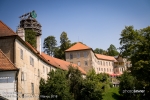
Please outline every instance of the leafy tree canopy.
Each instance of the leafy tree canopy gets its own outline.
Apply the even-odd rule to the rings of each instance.
[[[109,48],[107,50],[109,56],[117,56],[119,53],[116,48],[112,43]]]
[[[62,32],[60,36],[60,41],[61,45],[56,49],[54,56],[57,58],[65,60],[65,50],[67,50],[71,45],[71,41],[69,40],[66,32]]]
[[[49,55],[53,56],[54,54],[55,49],[56,49],[57,42],[54,36],[48,36],[48,37],[44,39],[43,48],[45,53],[47,53]]]
[[[147,27],[139,30],[135,30],[133,26],[126,26],[124,30],[122,31],[120,41],[121,46],[120,48],[122,53],[121,53],[123,57],[128,57],[130,61],[131,59],[132,67],[129,69],[131,70],[131,74],[137,79],[141,87],[145,87],[145,94],[144,98],[147,100],[150,98],[150,80],[149,82],[150,77],[149,72],[150,74],[150,59],[149,61],[150,55],[150,26]]]

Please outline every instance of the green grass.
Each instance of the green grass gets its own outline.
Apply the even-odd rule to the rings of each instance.
[[[119,89],[118,87],[114,87],[112,88],[111,88],[105,92],[102,100],[120,100]]]

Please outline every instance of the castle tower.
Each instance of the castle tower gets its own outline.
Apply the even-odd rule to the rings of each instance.
[[[19,17],[20,19],[20,23],[17,30],[17,33],[19,29],[20,31],[20,28],[23,28],[24,30],[29,29],[34,30],[32,31],[36,32],[36,48],[41,54],[41,38],[42,32],[41,27],[42,27],[40,23],[35,19],[37,16],[37,15],[33,9],[33,11],[25,14]]]

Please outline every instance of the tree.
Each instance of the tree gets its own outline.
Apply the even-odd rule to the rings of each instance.
[[[51,98],[42,98],[40,99],[47,100],[45,99],[50,100],[73,100],[73,98],[69,91],[69,84],[67,78],[66,80],[66,76],[67,72],[59,69],[55,70],[57,71],[52,71],[48,74],[48,78],[46,82],[45,83],[44,79],[41,79],[40,84],[40,95],[48,96]],[[51,96],[54,95],[54,96],[52,99]]]
[[[60,41],[61,45],[59,47],[59,51],[58,49],[54,52],[56,53],[55,56],[57,58],[65,60],[65,50],[69,48],[71,45],[71,41],[68,39],[67,34],[66,32],[62,32],[60,37]]]
[[[150,55],[150,26],[147,27],[139,30],[135,30],[133,26],[126,26],[124,30],[122,31],[120,40],[121,48],[120,46],[122,56],[128,57],[132,64],[132,65],[131,69],[130,67],[131,73],[138,81],[140,85],[139,87],[145,87],[145,96],[143,97],[138,97],[144,100],[148,100],[150,97],[150,80],[149,82],[150,76],[149,77],[150,69],[150,59],[149,61]]]
[[[82,99],[83,100],[101,100],[102,98],[103,89],[102,91],[103,84],[100,82],[98,77],[94,70],[90,70],[92,71],[88,71],[90,72],[88,73],[86,78],[84,79],[83,83],[83,87],[81,91]]]
[[[119,87],[119,92],[123,99],[124,100],[135,100],[136,99],[137,100],[133,93],[129,93],[126,91],[130,90],[134,90],[135,84],[136,82],[134,81],[136,81],[134,77],[132,76],[130,72],[125,71],[121,76],[119,79],[120,82]]]
[[[94,51],[94,53],[101,54],[102,54],[106,51],[105,50],[98,48],[97,47]]]
[[[25,41],[26,41],[35,48],[36,48],[36,32],[35,32],[31,29],[25,29]]]
[[[55,55],[54,54],[54,51],[56,47],[57,43],[57,42],[54,36],[48,36],[48,37],[44,39],[43,48],[45,53],[46,53],[51,56]]]
[[[109,48],[107,50],[109,56],[117,56],[119,53],[116,48],[112,43]]]
[[[81,99],[81,93],[80,92],[82,88],[82,84],[83,80],[81,72],[77,69],[76,69],[71,66],[69,66],[69,70],[67,75],[68,81],[69,79],[70,89],[70,93],[73,94],[75,100],[77,100]]]

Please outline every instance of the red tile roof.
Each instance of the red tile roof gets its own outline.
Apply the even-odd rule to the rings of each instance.
[[[69,51],[82,50],[91,49],[91,48],[80,42],[77,42],[77,43],[68,49],[64,51]]]
[[[0,20],[0,37],[3,36],[8,36],[17,35],[15,32],[6,25]]]
[[[116,57],[104,55],[100,54],[96,54],[95,52],[96,57],[99,59],[107,60],[114,61],[118,61],[114,58]]]
[[[0,49],[0,71],[4,71],[13,70],[18,70],[14,65],[7,57]]]
[[[70,65],[71,65],[75,68],[78,68],[81,72],[82,74],[86,74],[86,72],[80,67],[75,64],[71,64],[71,63],[63,60],[52,57],[44,53],[40,54],[48,61],[49,61],[50,64],[54,66],[64,70],[68,70],[69,66]]]

